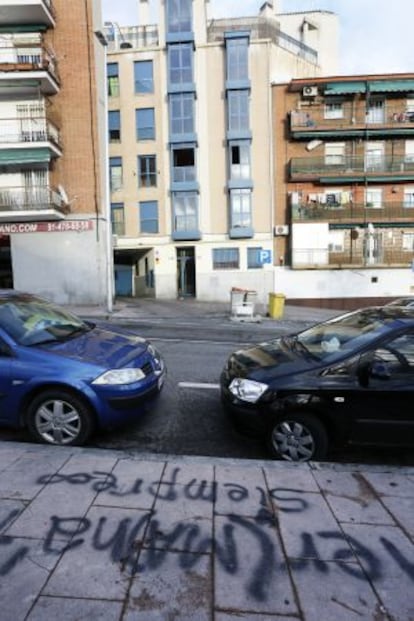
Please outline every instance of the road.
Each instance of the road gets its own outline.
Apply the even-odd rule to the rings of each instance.
[[[130,330],[150,339],[164,356],[168,371],[167,379],[159,399],[144,417],[118,430],[95,435],[90,443],[94,447],[129,450],[135,454],[139,452],[146,453],[211,456],[251,459],[268,459],[269,455],[261,442],[235,433],[221,410],[218,386],[220,371],[228,355],[245,344],[269,338],[270,333],[250,326],[248,330],[229,330],[225,331],[201,330],[195,325],[174,331],[174,336],[164,336],[172,332],[164,325],[143,325],[138,328],[129,326]],[[348,449],[328,455],[330,461],[376,464],[405,465],[414,465],[414,451],[397,451],[369,449]],[[0,430],[0,440],[28,440],[24,432]]]

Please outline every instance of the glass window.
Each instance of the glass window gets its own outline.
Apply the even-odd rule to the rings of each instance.
[[[172,150],[173,182],[189,182],[194,181],[196,177],[195,156],[195,147],[184,147],[173,147]]]
[[[111,213],[112,233],[115,235],[121,236],[125,235],[124,208],[124,203],[111,203]]]
[[[158,217],[158,205],[157,201],[143,201],[139,203],[140,217],[140,232],[154,234],[159,232]]]
[[[222,269],[239,269],[239,248],[218,248],[212,250],[213,256],[213,269],[219,270]]]
[[[109,172],[110,190],[114,192],[122,188],[122,157],[111,157],[109,161],[109,168],[110,168]]]
[[[328,251],[333,253],[335,252],[339,253],[344,251],[344,231],[329,231],[328,244]]]
[[[248,38],[243,38],[229,39],[226,44],[227,56],[227,79],[230,81],[239,81],[248,79]]]
[[[263,265],[261,261],[261,256],[262,248],[260,247],[258,248],[248,248],[247,251],[247,265],[248,269],[256,269],[263,268]]]
[[[249,94],[247,90],[235,90],[228,92],[228,129],[231,131],[240,131],[249,129]]]
[[[167,32],[171,33],[190,32],[192,28],[192,0],[167,0]]]
[[[414,233],[408,232],[404,232],[402,236],[402,249],[405,251],[410,251],[410,252],[414,251]]]
[[[169,82],[176,85],[181,84],[187,84],[193,82],[193,48],[192,44],[175,44],[168,46],[169,70]]]
[[[154,91],[153,70],[153,61],[149,60],[150,61],[134,61],[134,86],[136,94],[147,93],[151,93]]]
[[[153,108],[142,108],[136,110],[136,132],[137,140],[146,140],[155,139],[155,116]]]
[[[368,103],[368,105],[366,118],[366,122],[370,124],[383,123],[385,119],[385,100],[373,100]]]
[[[232,180],[243,179],[245,180],[250,178],[251,174],[250,163],[250,141],[239,141],[237,142],[230,142],[229,146],[230,168],[230,177]]]
[[[118,109],[113,111],[109,111],[108,116],[108,122],[109,142],[119,142],[121,138],[120,112]]]
[[[194,95],[190,93],[182,93],[170,95],[170,119],[171,133],[175,135],[194,133]]]
[[[409,208],[414,208],[414,187],[410,188],[405,188],[404,191],[404,207]]]
[[[383,193],[381,188],[368,188],[365,193],[365,203],[366,207],[375,208],[382,208],[382,195]]]
[[[157,183],[156,159],[156,155],[147,155],[143,156],[138,156],[138,183],[139,187],[156,187]]]
[[[118,63],[107,63],[107,77],[108,97],[115,97],[119,96],[119,82]]]
[[[244,228],[252,226],[251,207],[251,190],[247,189],[237,189],[235,190],[231,190],[230,194],[231,212],[231,228]]]
[[[325,146],[325,165],[342,165],[345,160],[345,143],[326,143]]]
[[[338,119],[343,118],[344,114],[343,106],[343,102],[338,100],[333,100],[329,101],[325,101],[324,112],[324,119]]]
[[[196,231],[198,227],[198,196],[196,192],[181,192],[173,194],[174,222],[174,232]]]

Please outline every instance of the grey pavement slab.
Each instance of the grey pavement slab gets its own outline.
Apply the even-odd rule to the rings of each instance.
[[[55,447],[9,442],[0,446],[0,621],[46,621],[57,618],[67,621],[102,619],[106,621],[235,621],[277,621],[291,619],[302,621],[414,621],[413,468],[348,464],[289,464],[282,462],[140,454],[85,448]]]

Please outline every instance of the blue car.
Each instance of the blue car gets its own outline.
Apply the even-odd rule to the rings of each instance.
[[[26,427],[34,440],[55,445],[83,445],[97,429],[109,429],[129,419],[135,419],[145,411],[147,404],[159,394],[164,382],[166,371],[163,359],[153,346],[142,338],[84,321],[62,308],[36,296],[11,290],[0,290],[0,424],[11,427]]]

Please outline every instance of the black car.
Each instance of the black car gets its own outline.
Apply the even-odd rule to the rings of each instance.
[[[221,394],[224,407],[238,430],[263,435],[274,457],[294,461],[321,460],[326,456],[328,449],[348,444],[386,446],[414,446],[414,309],[393,306],[367,308],[345,314],[314,326],[295,335],[287,336],[233,353],[228,360],[221,375]]]

